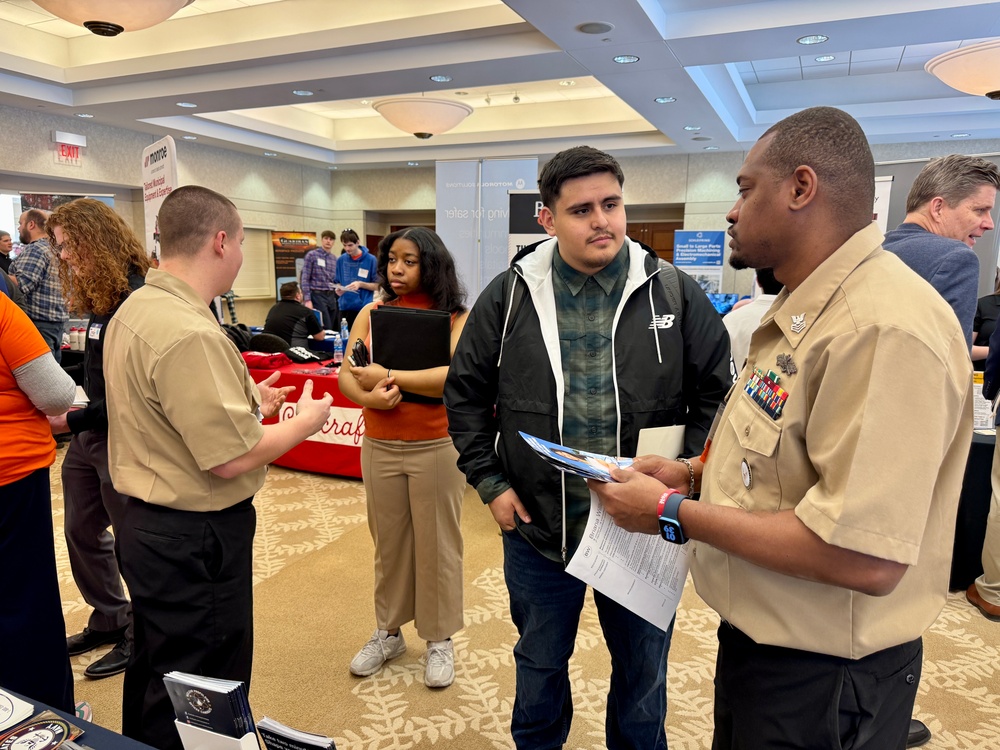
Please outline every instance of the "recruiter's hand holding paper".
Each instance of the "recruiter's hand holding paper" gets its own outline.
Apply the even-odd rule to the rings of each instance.
[[[669,626],[681,597],[689,566],[689,546],[665,543],[659,536],[628,532],[615,525],[595,494],[591,493],[591,511],[581,544],[567,565],[568,572],[641,617],[664,630]],[[522,436],[542,458],[563,471],[603,481],[612,481],[608,465],[626,468],[632,464],[632,458],[602,456],[558,445],[521,432]],[[641,431],[637,447],[640,455],[652,453],[675,459],[683,445],[683,425]]]

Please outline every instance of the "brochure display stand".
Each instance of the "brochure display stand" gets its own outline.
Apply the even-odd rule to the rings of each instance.
[[[259,750],[259,744],[255,732],[250,732],[238,739],[207,730],[175,720],[176,726],[185,750]]]

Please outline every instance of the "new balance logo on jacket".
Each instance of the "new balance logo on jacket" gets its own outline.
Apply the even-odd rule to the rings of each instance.
[[[667,329],[672,328],[675,316],[672,314],[667,314],[663,315],[654,315],[648,329]]]

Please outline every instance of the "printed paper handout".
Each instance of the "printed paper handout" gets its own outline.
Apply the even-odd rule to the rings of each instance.
[[[616,525],[595,494],[591,492],[591,509],[583,539],[565,569],[571,574],[651,623],[665,630],[671,622],[682,594],[689,566],[689,547],[666,542],[658,536],[625,531]],[[628,468],[634,459],[600,455],[570,448],[520,432],[521,437],[545,460],[562,471],[611,483],[610,467]],[[640,453],[654,451],[668,458],[674,458],[683,446],[683,426],[667,426],[639,436]]]

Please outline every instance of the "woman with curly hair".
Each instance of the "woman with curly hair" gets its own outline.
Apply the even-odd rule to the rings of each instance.
[[[53,247],[58,254],[61,285],[69,307],[78,313],[89,314],[83,363],[84,377],[83,387],[89,399],[86,407],[49,418],[53,433],[73,432],[61,472],[65,506],[64,529],[73,577],[83,597],[93,609],[86,628],[66,640],[71,657],[107,645],[115,647],[85,668],[85,675],[95,680],[123,672],[131,654],[132,636],[130,608],[122,586],[110,528],[127,499],[114,489],[109,472],[107,441],[108,424],[103,365],[103,341],[108,322],[131,292],[143,285],[150,262],[144,247],[123,219],[107,205],[93,198],[79,198],[54,210],[45,225]]]

